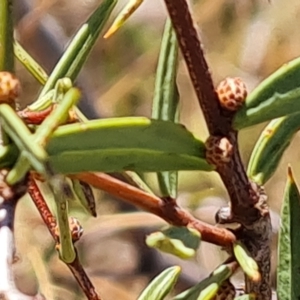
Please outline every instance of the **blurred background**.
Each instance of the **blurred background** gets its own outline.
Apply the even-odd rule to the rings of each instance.
[[[161,227],[165,223],[152,215],[139,211],[101,191],[96,191],[98,218],[89,217],[77,203],[70,203],[72,216],[78,217],[84,228],[84,234],[77,245],[80,257],[86,270],[103,299],[135,299],[151,279],[166,267],[177,264],[183,267],[182,275],[176,287],[176,293],[196,283],[207,275],[227,257],[218,247],[203,243],[195,260],[183,261],[147,248],[144,241],[145,235]],[[296,0],[285,1],[281,0],[200,0],[191,5],[196,26],[200,34],[215,84],[227,76],[238,76],[242,78],[250,91],[263,79],[287,61],[299,56],[300,50],[299,26],[300,18],[300,2]],[[84,93],[80,106],[83,112],[90,118],[120,116],[151,116],[151,110],[156,67],[163,28],[166,17],[166,10],[162,0],[146,0],[134,15],[117,33],[107,40],[100,38],[79,77],[78,82]],[[16,241],[18,261],[15,265],[19,288],[33,295],[38,287],[48,299],[84,299],[68,269],[58,259],[52,239],[29,198],[25,197],[18,205],[16,231]],[[82,23],[101,2],[100,0],[15,0],[16,36],[25,49],[50,73],[70,39]],[[200,219],[213,224],[215,211],[226,204],[228,196],[217,174],[200,172],[180,172],[178,202]],[[300,139],[298,134],[285,154],[275,175],[266,185],[272,216],[275,246],[282,197],[285,184],[288,164],[292,165],[296,177],[300,181],[299,154]],[[199,138],[205,141],[208,133],[183,61],[180,56],[178,80],[181,103],[181,122]],[[23,91],[20,101],[22,108],[35,99],[41,87],[21,65],[17,63],[17,72],[22,81]],[[258,135],[266,124],[241,130],[239,138],[241,152],[246,165]],[[156,178],[152,173],[144,177],[151,187],[158,193]],[[119,1],[109,24],[124,5],[128,1]],[[273,268],[276,269],[276,255],[274,246]],[[49,194],[49,205],[53,202]]]

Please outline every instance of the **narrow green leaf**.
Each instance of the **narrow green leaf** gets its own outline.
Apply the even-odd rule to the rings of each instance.
[[[69,77],[73,81],[75,80],[90,52],[104,26],[108,18],[116,4],[118,0],[104,0],[101,4],[94,12],[85,24],[83,24],[65,51],[63,55],[55,67],[43,89],[40,94],[40,98],[41,97],[48,93],[52,89],[53,89],[58,79],[65,77]]]
[[[166,121],[152,120],[145,117],[124,117],[122,118],[112,118],[96,120],[92,120],[86,123],[78,123],[61,126],[56,130],[49,144],[49,148],[52,154],[70,149],[75,150],[117,148],[123,149],[124,141],[128,147],[132,148],[153,149],[167,151],[171,153],[179,153],[193,155],[201,157],[205,155],[205,148],[204,143],[197,139],[182,125]]]
[[[281,223],[279,235],[279,244],[277,276],[277,295],[280,300],[300,299],[300,257],[299,253],[300,241],[300,195],[292,173],[291,167],[289,167],[288,174],[288,178],[284,194],[284,200],[281,212]]]
[[[126,149],[114,149],[96,150],[70,151],[59,153],[55,155],[51,155],[51,150],[49,160],[54,171],[58,173],[68,174],[86,172],[119,172],[131,170],[137,172],[154,172],[170,170],[174,170],[178,171],[183,170],[202,170],[209,171],[213,168],[205,162],[204,158],[182,154],[170,153],[163,151],[148,150],[132,148],[128,148]]]
[[[129,1],[126,5],[118,15],[113,23],[104,36],[104,38],[108,38],[109,37],[117,31],[126,21],[138,8],[143,2],[145,0],[129,0]]]
[[[158,64],[157,71],[154,95],[152,113],[152,118],[167,121],[178,121],[178,109],[179,95],[176,83],[177,68],[178,62],[178,45],[176,35],[171,23],[170,19],[167,19],[163,36]],[[177,195],[177,186],[178,176],[177,172],[163,172],[157,174],[160,188],[162,196],[170,196],[175,199]]]
[[[286,150],[295,134],[300,128],[300,114],[294,114],[289,116],[281,118],[271,121],[263,131],[260,136],[252,152],[248,167],[248,174],[253,180],[259,184],[264,184],[273,174],[276,170],[285,150]]]
[[[155,248],[161,251],[172,254],[179,257],[183,259],[187,259],[191,258],[195,255],[198,248],[200,244],[200,236],[199,232],[192,228],[171,226],[164,230],[152,233],[146,237],[146,244],[150,247]]]
[[[48,76],[44,69],[35,61],[17,41],[15,41],[14,48],[15,55],[28,71],[43,85],[45,84],[48,79]],[[33,111],[38,111],[46,108],[53,103],[56,94],[59,92],[54,90],[60,86],[60,80],[67,79],[65,78],[57,80],[54,88],[36,102],[29,106],[27,108]],[[142,189],[152,194],[154,193],[141,178],[136,173],[128,171],[123,174],[129,178]],[[6,151],[7,155],[0,156],[0,165],[5,167],[10,166],[15,162],[15,155],[9,156],[9,152]],[[81,203],[85,206],[87,198],[81,194],[82,189],[79,185],[75,184],[78,189],[74,189],[75,193],[76,193],[79,200],[84,201]],[[81,122],[86,122],[88,120],[77,107],[74,107],[75,112]],[[95,210],[91,211],[92,215],[96,214]],[[89,210],[90,206],[85,207]]]
[[[221,265],[207,278],[202,281],[198,284],[176,296],[173,300],[206,300],[213,299],[222,283],[230,277],[233,273],[232,269],[226,265]]]
[[[179,276],[181,270],[179,266],[175,266],[169,268],[165,270],[155,278],[150,283],[138,298],[138,300],[163,300],[167,294],[171,291],[177,280]]]
[[[209,165],[205,159],[205,148],[203,143],[197,139],[181,125],[163,121],[151,120],[144,118],[136,117],[134,118],[128,118],[97,120],[87,122],[61,126],[55,131],[46,147],[47,152],[49,155],[49,161],[55,172],[67,174],[88,171],[116,172],[126,170],[146,171],[153,172],[169,170],[213,170],[213,166]],[[24,139],[33,147],[36,142],[32,138]],[[27,129],[26,125],[22,124]]]
[[[157,72],[154,95],[152,113],[152,118],[157,119],[168,121],[170,120],[174,121],[178,107],[178,92],[176,86],[176,80],[178,60],[178,45],[176,35],[172,26],[170,19],[167,19],[163,36],[158,64],[157,68]]]
[[[122,173],[122,174],[123,175],[127,182],[140,188],[140,189],[145,191],[149,193],[150,194],[155,195],[155,194],[151,189],[149,186],[142,178],[139,174],[131,171],[127,171]]]
[[[47,82],[48,76],[46,72],[30,55],[16,40],[14,44],[14,49],[15,55],[18,59],[31,74],[43,85]],[[28,106],[28,110],[29,109],[33,111],[38,111],[46,108],[52,103],[56,96],[57,98],[58,91],[55,91],[55,87],[43,96],[39,98],[39,100]],[[75,106],[74,110],[80,121],[84,122],[88,120],[78,108],[79,107]],[[63,86],[67,78],[63,78],[58,80],[54,85],[59,87],[61,83],[58,81],[62,80]]]
[[[49,181],[49,185],[53,193],[55,199],[56,207],[56,217],[58,225],[59,231],[59,241],[58,248],[60,259],[66,263],[72,263],[76,257],[76,253],[73,244],[69,223],[68,208],[68,203],[67,199],[72,195],[71,189],[64,179],[63,175],[53,175]]]
[[[71,179],[73,189],[75,194],[77,197],[80,203],[85,209],[89,214],[95,217],[97,216],[96,209],[96,207],[94,195],[91,187],[87,184],[78,180],[73,179],[72,181]]]
[[[258,282],[261,278],[261,276],[259,272],[259,268],[255,260],[249,255],[244,247],[240,242],[236,242],[233,246],[233,249],[235,257],[245,274],[253,281],[254,281]]]
[[[127,170],[146,172],[152,172],[170,170],[211,170],[214,168],[205,161],[205,147],[203,143],[197,139],[181,125],[170,122],[153,120],[142,117],[132,117],[130,118],[121,118],[97,120],[90,121],[83,124],[72,124],[59,127],[55,132],[47,147],[52,167],[59,173],[75,173],[87,171],[117,172]]]
[[[14,41],[14,53],[17,58],[22,64],[33,76],[35,78],[43,85],[45,84],[48,79],[48,75],[47,74],[44,70],[27,52],[17,41]]]
[[[13,36],[14,32],[13,15],[13,5],[12,0],[1,0],[0,3],[0,72],[4,71],[14,73],[14,65],[13,44]],[[5,131],[1,126],[0,129],[0,145],[9,145],[9,139]],[[15,103],[10,103],[13,105]]]
[[[266,121],[300,111],[300,102],[298,101],[300,94],[299,84],[298,80],[300,76],[300,57],[285,64],[270,76],[267,78],[256,87],[247,98],[245,104],[242,109],[238,111],[234,118],[234,129],[240,129]]]
[[[158,181],[161,193],[161,194],[163,197],[167,197],[169,196],[174,199],[178,198],[177,197],[178,176],[178,172],[176,171],[166,171],[164,172],[159,172],[157,173]]]
[[[0,3],[0,71],[4,71],[13,72],[14,70],[14,66],[13,43],[13,23],[12,4],[12,0],[1,0]]]

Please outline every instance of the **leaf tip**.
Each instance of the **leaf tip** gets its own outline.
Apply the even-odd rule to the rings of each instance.
[[[179,266],[173,266],[174,273],[178,274],[179,273],[181,272],[181,267]]]
[[[255,282],[260,282],[261,280],[261,275],[259,271],[255,271],[257,272],[253,272],[251,275],[253,276],[251,276],[251,280]]]
[[[117,31],[120,26],[118,26],[114,23],[107,31],[104,35],[103,37],[104,39],[108,39],[110,37]]]
[[[288,179],[293,183],[295,183],[294,177],[291,165],[289,163],[288,168]]]

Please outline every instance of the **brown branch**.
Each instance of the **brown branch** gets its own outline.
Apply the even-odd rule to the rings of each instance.
[[[55,229],[57,225],[57,223],[55,218],[49,208],[37,184],[33,178],[31,176],[28,187],[28,192],[32,199],[41,216],[49,231],[55,241],[57,242],[57,237]]]
[[[175,1],[171,0],[164,0],[173,24],[173,26],[176,32],[181,51],[183,55],[195,90],[201,107],[203,111],[209,131],[211,135],[225,135],[230,129],[230,123],[222,116],[221,107],[219,104],[218,97],[215,91],[210,73],[196,30],[193,25],[193,21],[191,17],[187,3],[185,0],[179,0]]]
[[[234,149],[231,158],[225,165],[217,167],[217,171],[222,179],[230,197],[231,205],[231,210],[225,210],[229,213],[226,217],[224,213],[219,214],[219,219],[226,223],[237,221],[241,223],[243,227],[238,238],[245,243],[252,256],[256,259],[262,274],[262,283],[253,283],[246,279],[246,286],[247,292],[253,292],[257,293],[257,299],[271,299],[270,276],[270,248],[271,226],[270,218],[266,201],[266,197],[261,188],[250,181],[247,176],[240,155],[237,138],[237,134],[233,129],[231,125],[233,114],[228,114],[220,106],[218,97],[214,89],[212,80],[196,30],[193,25],[192,18],[186,0],[164,0],[178,38],[179,45],[187,65],[191,79],[197,95],[199,103],[203,111],[209,131],[212,136],[217,136],[226,137]]]
[[[173,0],[165,0],[166,5],[173,23],[181,50],[186,62],[192,82],[194,86],[198,99],[200,105],[203,111],[209,131],[212,136],[226,136],[233,147],[234,151],[230,163],[226,165],[222,168],[217,170],[221,177],[230,196],[232,203],[232,207],[243,210],[242,213],[238,212],[237,215],[245,215],[245,210],[249,215],[249,208],[253,207],[253,201],[247,201],[251,195],[250,191],[251,186],[242,163],[238,148],[237,137],[231,126],[231,120],[224,113],[219,103],[218,96],[214,88],[213,83],[197,32],[194,27],[192,18],[187,4],[185,0],[171,1]]]
[[[222,246],[227,246],[236,240],[234,234],[227,230],[222,228],[218,228],[205,223],[195,218],[189,213],[177,205],[175,201],[170,201],[166,202],[156,196],[147,193],[137,188],[112,177],[109,175],[102,173],[83,173],[69,176],[72,178],[78,179],[106,192],[122,199],[138,207],[143,210],[150,212],[160,217],[169,223],[178,226],[191,226],[200,232],[203,239],[201,240]]]
[[[57,244],[59,239],[57,235],[56,225],[56,221],[45,200],[44,197],[36,183],[34,179],[31,176],[29,183],[28,192],[33,200],[38,210],[48,229]],[[76,255],[74,261],[71,263],[66,263],[66,264],[74,276],[79,285],[86,296],[90,300],[102,300],[97,294],[93,285],[83,268],[78,257],[76,248],[74,246]]]
[[[75,260],[71,263],[67,264],[73,275],[76,279],[82,289],[89,300],[101,300],[88,276],[83,268],[78,256],[76,248],[75,249],[76,255]]]

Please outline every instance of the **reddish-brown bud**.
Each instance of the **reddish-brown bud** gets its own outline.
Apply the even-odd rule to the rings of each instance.
[[[239,78],[227,78],[220,82],[220,83],[217,88],[217,92],[218,96],[221,106],[230,111],[237,111],[243,104],[244,103],[247,96],[247,89],[245,83]]]
[[[21,86],[19,81],[15,75],[11,73],[3,71],[1,72],[0,73],[0,103],[6,103],[10,104],[14,102],[15,100],[19,95],[21,90]]]
[[[206,148],[206,158],[208,162],[212,164],[217,166],[221,166],[229,162],[233,151],[233,147],[232,145],[226,137],[214,136],[210,136],[207,140],[205,144]]]

